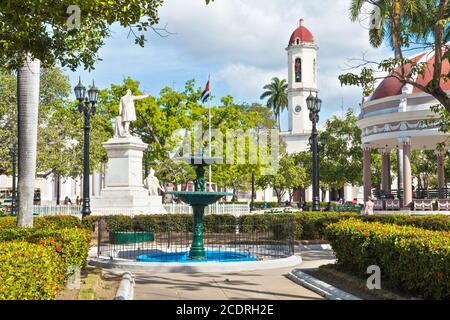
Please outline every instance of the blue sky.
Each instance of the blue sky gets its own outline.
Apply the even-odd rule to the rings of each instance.
[[[81,69],[74,73],[69,73],[72,84],[76,84],[80,75],[85,85],[94,78],[98,87],[103,88],[109,87],[111,83],[120,83],[124,78],[129,76],[141,82],[141,89],[148,94],[157,95],[163,87],[168,86],[181,90],[187,80],[196,79],[200,87],[205,85],[209,72],[212,78],[212,88],[217,104],[220,97],[230,94],[239,102],[258,102],[264,85],[274,76],[287,78],[287,54],[285,50],[290,36],[297,26],[300,18],[305,18],[305,26],[311,30],[319,47],[318,66],[318,83],[323,105],[321,119],[323,121],[336,114],[341,114],[341,104],[343,98],[345,108],[354,107],[358,113],[361,100],[361,89],[352,87],[341,87],[337,78],[347,67],[347,59],[361,57],[364,51],[371,59],[386,57],[391,53],[386,48],[372,49],[368,42],[367,31],[363,23],[351,23],[348,17],[348,7],[351,0],[323,0],[319,1],[299,0],[217,0],[211,5],[205,6],[203,0],[167,0],[160,11],[160,26],[167,25],[167,29],[175,34],[162,38],[150,31],[146,35],[148,40],[145,49],[135,45],[132,38],[127,38],[128,31],[115,26],[113,35],[101,50],[100,55],[102,59],[90,74]],[[287,129],[287,115],[282,116],[282,128]]]

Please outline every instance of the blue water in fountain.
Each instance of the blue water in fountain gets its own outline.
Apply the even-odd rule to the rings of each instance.
[[[176,262],[180,263],[197,262],[199,263],[204,262],[236,262],[253,261],[257,261],[258,259],[248,253],[232,252],[222,251],[206,250],[207,260],[190,260],[188,251],[184,252],[162,253],[157,253],[141,255],[136,258],[137,261],[142,262]]]

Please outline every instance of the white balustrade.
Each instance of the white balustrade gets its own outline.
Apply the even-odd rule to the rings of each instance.
[[[81,218],[82,205],[36,205],[34,207],[34,214],[38,216],[70,215]],[[245,204],[215,203],[215,204],[208,206],[205,211],[206,214],[216,214],[218,215],[229,214],[237,216],[250,214],[250,207],[249,203]],[[163,205],[168,214],[192,214],[192,207],[184,203],[171,203]],[[133,212],[128,208],[101,209],[91,208],[93,215],[136,215],[136,212]],[[140,214],[146,214],[144,211]]]

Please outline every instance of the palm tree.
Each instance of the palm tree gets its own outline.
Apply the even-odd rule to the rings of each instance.
[[[18,68],[17,77],[18,115],[19,172],[18,183],[18,209],[17,226],[33,227],[33,211],[34,193],[36,169],[37,141],[40,76],[40,60],[34,60],[29,56],[27,56],[21,68]]]
[[[264,86],[263,89],[266,91],[261,95],[260,99],[264,99],[268,98],[266,106],[273,111],[275,117],[278,121],[279,127],[281,128],[280,120],[280,116],[283,111],[288,107],[288,97],[287,93],[288,85],[287,81],[285,79],[281,80],[277,77],[274,77],[271,83]]]
[[[402,35],[403,30],[408,30],[418,39],[426,40],[429,39],[430,34],[435,23],[433,22],[436,4],[434,0],[352,0],[350,8],[350,17],[352,21],[356,21],[365,11],[365,5],[370,4],[378,8],[379,17],[378,18],[378,26],[370,29],[369,34],[371,45],[376,48],[380,47],[384,40],[388,39],[392,48],[393,48],[396,60],[403,58],[402,47],[405,43],[404,39],[405,35]]]

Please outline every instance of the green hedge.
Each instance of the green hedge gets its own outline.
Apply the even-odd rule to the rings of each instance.
[[[5,242],[0,244],[0,300],[45,300],[54,299],[59,289],[64,281],[64,276],[65,272],[61,258],[58,253],[50,248],[40,245],[23,242]]]
[[[293,214],[272,214],[244,215],[237,217],[230,215],[206,215],[204,226],[206,232],[232,232],[236,225],[240,226],[242,232],[262,232],[269,231],[269,226],[276,228],[276,220],[283,224],[286,219],[290,221],[297,240],[325,240],[325,230],[328,225],[351,218],[356,218],[365,221],[388,223],[392,223],[400,225],[409,225],[431,230],[450,230],[450,217],[441,215],[419,216],[397,215],[376,215],[368,216],[355,213],[317,212],[301,212]],[[128,216],[109,216],[105,217],[111,231],[146,231],[163,232],[170,229],[174,232],[190,232],[192,229],[192,215],[184,214],[177,215],[145,215],[132,218]],[[90,217],[83,219],[83,225],[92,230],[98,217]]]
[[[442,215],[433,215],[413,216],[398,214],[390,214],[388,215],[364,215],[359,217],[362,221],[387,223],[401,225],[406,225],[418,227],[424,229],[438,231],[450,231],[450,216]]]
[[[36,228],[41,228],[50,227],[58,229],[63,228],[78,228],[82,226],[80,219],[76,217],[72,216],[47,216],[43,217],[35,217],[33,221],[33,226]],[[14,227],[16,227],[17,223],[17,218],[9,216],[10,217],[0,217],[0,229]]]
[[[448,231],[432,231],[410,226],[402,226],[391,224],[384,224],[376,222],[369,223],[352,219],[329,225],[325,231],[336,254],[338,266],[342,269],[357,275],[367,277],[366,271],[369,266],[376,265],[381,268],[381,276],[397,289],[421,296],[427,299],[450,299],[450,235]]]

